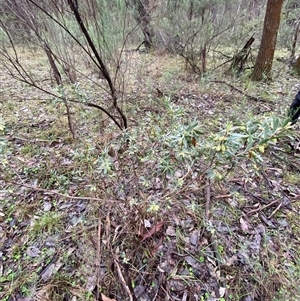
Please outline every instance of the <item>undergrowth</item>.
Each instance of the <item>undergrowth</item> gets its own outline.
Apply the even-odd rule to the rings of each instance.
[[[77,126],[77,139],[73,140],[68,132],[64,109],[57,100],[41,104],[38,100],[29,102],[24,106],[15,100],[15,105],[3,103],[4,116],[0,125],[1,137],[1,169],[0,230],[1,254],[0,296],[3,301],[26,297],[47,300],[70,300],[74,295],[80,300],[131,300],[247,300],[299,300],[299,293],[299,224],[298,220],[299,172],[296,139],[297,133],[280,113],[253,114],[259,104],[251,106],[224,89],[223,98],[212,89],[197,98],[189,92],[170,97],[145,96],[129,110],[134,120],[125,132],[116,132],[112,124],[102,123],[103,117],[97,112],[73,106],[72,118]],[[84,90],[81,97],[89,94]]]

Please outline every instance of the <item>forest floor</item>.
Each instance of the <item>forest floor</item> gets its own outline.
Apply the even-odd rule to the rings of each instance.
[[[132,53],[128,60],[126,82],[120,102],[128,118],[128,130],[124,134],[100,111],[77,104],[71,106],[71,115],[76,135],[74,140],[69,130],[65,108],[62,102],[11,78],[5,69],[0,71],[1,141],[6,144],[1,155],[0,192],[0,301],[59,300],[183,300],[244,300],[300,300],[300,173],[299,124],[284,130],[282,137],[249,149],[236,143],[242,141],[241,131],[255,126],[254,137],[264,124],[266,133],[273,126],[263,122],[277,118],[282,126],[289,105],[300,87],[298,78],[291,75],[286,65],[274,61],[274,81],[267,83],[252,83],[246,74],[239,78],[228,77],[218,69],[205,78],[200,78],[185,69],[181,58],[160,54]],[[46,58],[38,53],[25,50],[22,54],[23,64],[36,74],[45,88],[52,89]],[[98,103],[110,100],[96,86],[80,77],[80,85],[69,87],[67,93]],[[96,82],[101,82],[92,71],[88,76]],[[237,153],[226,152],[235,146]]]

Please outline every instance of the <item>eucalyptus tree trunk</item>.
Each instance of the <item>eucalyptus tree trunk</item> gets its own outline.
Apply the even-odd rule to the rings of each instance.
[[[276,44],[278,30],[280,23],[280,18],[282,6],[284,0],[268,0],[264,22],[263,32],[259,52],[257,57],[252,75],[252,81],[258,81],[264,78],[271,79],[271,72],[274,55]]]

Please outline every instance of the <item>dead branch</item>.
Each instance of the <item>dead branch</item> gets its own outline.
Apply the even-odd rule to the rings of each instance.
[[[231,74],[234,73],[241,74],[245,69],[245,65],[247,61],[249,54],[250,54],[251,46],[255,40],[253,36],[251,36],[242,49],[242,50],[237,53],[233,58],[233,60],[227,73]]]
[[[272,103],[272,102],[265,99],[260,98],[250,95],[239,89],[234,86],[233,85],[221,80],[213,80],[209,82],[211,82],[220,84],[224,84],[230,87],[231,89],[236,91],[245,96],[249,99],[255,101],[267,103]]]
[[[209,51],[211,42],[220,35],[222,34],[231,28],[231,24],[224,29],[219,31],[214,30],[213,34],[210,38],[205,41],[199,53],[196,53],[195,49],[193,49],[189,52],[186,51],[188,45],[194,46],[194,40],[197,35],[201,30],[201,29],[198,30],[193,33],[179,49],[178,54],[185,59],[185,61],[192,69],[196,74],[200,75],[204,73],[206,73],[206,58]],[[201,69],[197,64],[197,62],[195,62],[195,56],[197,56],[197,60],[201,61]]]
[[[42,192],[46,195],[55,195],[63,197],[68,199],[79,200],[94,201],[103,202],[107,203],[105,202],[119,203],[119,200],[103,199],[91,197],[83,197],[85,196],[79,197],[73,196],[61,193],[55,190],[49,190],[41,188],[40,188],[23,183],[14,182],[12,181],[7,183],[15,185],[22,187],[25,187],[37,192]]]

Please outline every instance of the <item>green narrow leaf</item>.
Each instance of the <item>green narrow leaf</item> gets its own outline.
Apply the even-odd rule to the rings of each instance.
[[[264,135],[263,133],[264,139],[267,139],[268,135],[269,137],[270,130],[268,124],[266,124],[264,130]]]
[[[273,132],[274,134],[277,130],[279,125],[279,118],[277,117],[276,116],[273,120]]]
[[[282,126],[283,128],[287,126],[291,121],[290,118],[286,118],[283,122]]]
[[[246,147],[245,152],[248,152],[253,145],[254,143],[253,137],[251,134],[248,139],[248,143]]]

